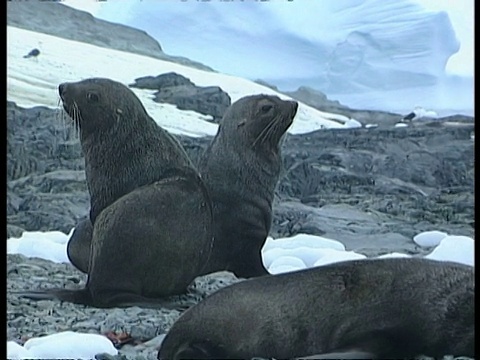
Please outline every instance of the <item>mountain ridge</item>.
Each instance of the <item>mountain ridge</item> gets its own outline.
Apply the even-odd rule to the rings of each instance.
[[[69,7],[57,1],[8,1],[7,6],[7,25],[18,27],[24,29],[56,36],[67,39],[80,41],[99,46],[144,55],[181,64],[208,71],[215,71],[210,67],[187,58],[165,54],[159,42],[146,32],[126,25],[111,22],[97,18],[87,12]]]

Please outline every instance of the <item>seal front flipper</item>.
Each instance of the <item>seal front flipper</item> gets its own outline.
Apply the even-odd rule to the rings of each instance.
[[[220,345],[216,345],[212,343],[207,340],[191,342],[181,344],[174,352],[173,356],[170,350],[159,351],[156,359],[163,360],[201,359],[229,359],[228,355],[225,351]]]
[[[135,294],[127,293],[113,293],[112,296],[102,296],[102,302],[95,301],[87,287],[83,289],[49,289],[41,290],[12,292],[12,294],[25,298],[36,300],[57,300],[102,308],[125,307],[137,306],[147,308],[161,308],[182,311],[196,304],[195,301],[178,303],[175,299],[166,299],[150,298]]]
[[[88,217],[78,223],[75,228],[67,244],[67,255],[70,261],[76,268],[84,273],[88,273],[90,253],[90,249],[92,240],[93,232],[93,226],[91,221]]]

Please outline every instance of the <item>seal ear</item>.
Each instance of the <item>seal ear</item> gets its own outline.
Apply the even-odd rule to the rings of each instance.
[[[205,341],[190,343],[185,343],[179,347],[173,359],[175,360],[198,359],[228,359],[225,352],[221,346],[213,344],[210,341],[206,340]]]

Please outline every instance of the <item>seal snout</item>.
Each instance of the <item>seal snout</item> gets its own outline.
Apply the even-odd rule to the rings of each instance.
[[[66,83],[61,83],[58,87],[59,94],[61,99],[64,100],[65,89],[66,87]]]

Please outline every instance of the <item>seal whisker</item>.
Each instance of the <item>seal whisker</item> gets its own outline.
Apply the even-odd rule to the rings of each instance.
[[[252,149],[258,142],[261,144],[265,143],[265,141],[269,138],[271,134],[276,132],[276,124],[281,120],[280,116],[275,116],[260,133],[254,141],[252,145]]]
[[[55,151],[58,147],[58,143],[59,131],[56,125],[54,125],[53,132],[54,138],[51,151],[52,151],[52,157],[56,151]],[[60,106],[60,98],[59,100],[58,98],[57,105],[54,112],[55,124],[60,123],[60,121],[59,121],[62,116],[62,112]],[[63,131],[62,134],[62,138],[63,140],[65,134],[64,127],[62,127]],[[58,153],[57,151],[57,155],[58,157]]]
[[[255,139],[252,144],[252,149],[257,143],[258,142],[263,143],[263,141],[262,139],[265,133],[269,131],[267,130],[272,126],[272,122],[271,122],[265,127],[264,127],[260,133]]]
[[[76,140],[80,139],[80,115],[81,117],[77,102],[75,101],[73,101],[72,110],[72,117],[74,125],[74,135]]]
[[[252,148],[253,147],[259,142],[259,143],[263,143],[265,141],[266,135],[267,134],[268,134],[270,130],[274,125],[275,119],[274,119],[271,121],[266,125],[255,139],[252,144]]]
[[[57,106],[55,110],[55,117],[56,123],[60,124],[59,126],[55,126],[54,129],[55,141],[54,139],[53,149],[58,150],[58,145],[59,137],[63,141],[67,141],[70,137],[70,130],[71,126],[70,122],[67,122],[68,113],[67,112],[62,105],[62,101],[59,96],[57,99]],[[57,150],[57,157],[61,156]]]

